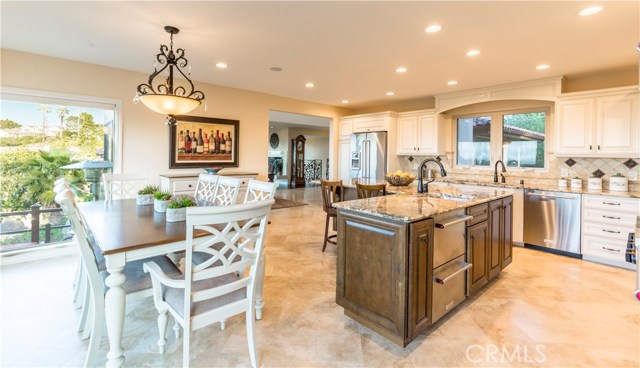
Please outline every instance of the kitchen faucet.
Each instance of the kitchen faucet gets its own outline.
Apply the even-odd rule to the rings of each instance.
[[[498,163],[500,163],[502,167],[502,172],[506,172],[506,169],[503,161],[501,160],[497,160],[494,166],[494,175],[493,182],[496,183],[498,182],[498,170],[497,172]],[[501,183],[505,183],[506,182],[505,177],[503,174],[500,174],[501,178]]]
[[[437,160],[432,158],[428,158],[421,162],[418,171],[418,193],[428,193],[428,184],[432,182],[436,179],[429,180],[423,187],[423,172],[426,166],[426,162],[435,162],[439,166],[441,175],[442,177],[446,177],[446,172],[441,162]]]

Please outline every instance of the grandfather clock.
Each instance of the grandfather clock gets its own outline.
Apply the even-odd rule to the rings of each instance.
[[[304,163],[304,159],[305,143],[306,139],[303,135],[299,135],[294,139],[292,139],[292,145],[291,150],[292,154],[291,167],[291,177],[289,183],[289,188],[298,187],[305,187]]]

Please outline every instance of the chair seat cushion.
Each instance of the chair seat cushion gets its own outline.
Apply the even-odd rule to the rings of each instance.
[[[123,288],[127,294],[151,288],[152,284],[150,275],[144,272],[143,267],[143,263],[152,261],[156,263],[166,275],[172,278],[181,278],[182,274],[178,268],[165,256],[156,256],[150,258],[129,262],[126,263],[123,272],[126,278]],[[108,271],[101,271],[103,282],[108,275]],[[105,292],[109,289],[105,284]]]
[[[191,304],[191,317],[230,303],[246,298],[246,286],[231,293],[223,295],[219,297]],[[185,293],[184,289],[166,287],[164,293],[163,297],[165,301],[173,309],[184,319],[184,301]],[[192,292],[210,289],[239,280],[238,276],[232,273],[215,278],[198,281],[192,283]]]

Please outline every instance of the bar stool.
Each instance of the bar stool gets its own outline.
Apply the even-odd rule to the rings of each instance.
[[[382,196],[386,196],[386,184],[382,183],[383,184],[375,184],[369,185],[356,182],[356,186],[357,194],[358,199],[368,198]]]
[[[337,240],[331,240],[336,238],[338,234],[328,235],[329,218],[333,218],[334,231],[336,227],[337,209],[333,208],[332,204],[342,200],[343,189],[341,180],[332,181],[328,180],[321,180],[321,187],[323,202],[323,209],[326,214],[325,230],[324,235],[324,239],[322,251],[324,252],[326,248],[327,242],[333,244],[337,244]]]

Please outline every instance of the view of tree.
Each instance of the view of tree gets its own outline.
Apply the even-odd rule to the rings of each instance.
[[[7,129],[20,128],[22,125],[12,120],[8,119],[2,119],[4,120],[0,120],[0,129]]]
[[[43,143],[46,139],[47,127],[47,114],[51,111],[51,107],[43,104],[39,106],[38,110],[42,112],[42,139]]]
[[[509,126],[525,129],[540,133],[545,133],[545,112],[535,112],[533,113],[520,114],[506,115],[504,117],[504,125]]]
[[[65,127],[64,120],[64,119],[70,112],[68,108],[64,106],[59,106],[56,111],[58,115],[60,118],[60,123],[61,127],[60,132],[60,138],[62,138],[62,135]]]

